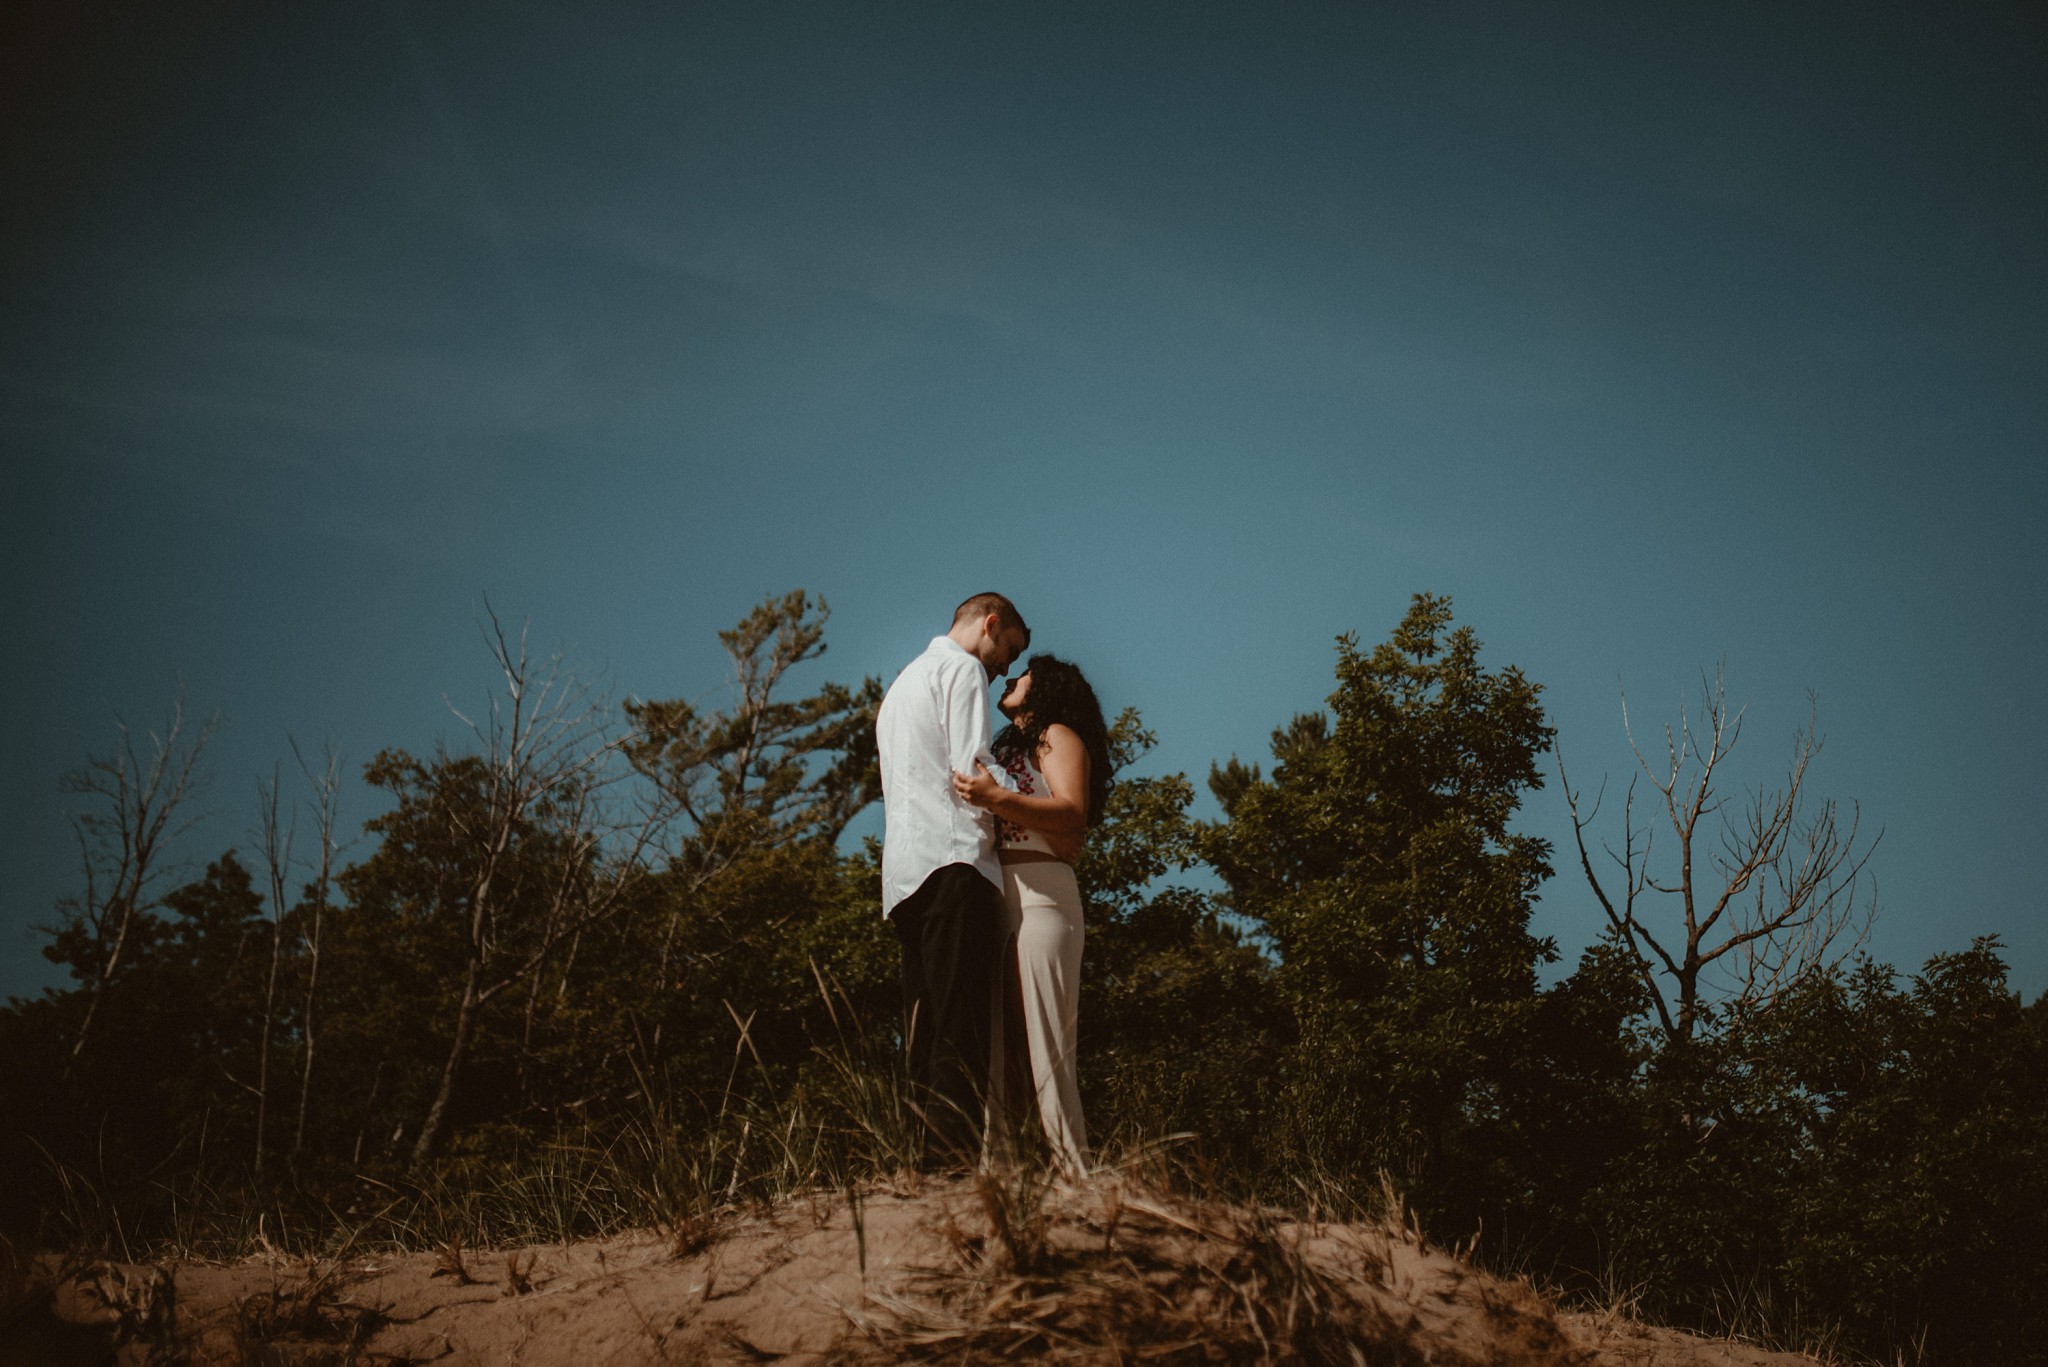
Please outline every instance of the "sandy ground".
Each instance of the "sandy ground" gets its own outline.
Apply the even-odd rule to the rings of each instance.
[[[872,1190],[855,1200],[829,1192],[726,1219],[694,1248],[652,1233],[556,1247],[365,1256],[318,1263],[280,1258],[161,1266],[98,1264],[74,1272],[50,1290],[49,1309],[0,1346],[0,1363],[430,1362],[448,1364],[806,1364],[893,1360],[922,1346],[926,1356],[959,1347],[948,1326],[1031,1322],[1049,1303],[1004,1271],[985,1205],[966,1182],[933,1182],[914,1190]],[[1327,1224],[1278,1226],[1306,1263],[1403,1336],[1405,1361],[1451,1364],[1553,1364],[1596,1367],[1811,1367],[1811,1359],[1556,1309],[1525,1286],[1497,1281],[1400,1230]],[[1044,1246],[1120,1270],[1200,1261],[1219,1241],[1206,1232],[1201,1209],[1102,1181],[1050,1198]],[[1144,1282],[1096,1283],[1110,1297],[1147,1294]]]

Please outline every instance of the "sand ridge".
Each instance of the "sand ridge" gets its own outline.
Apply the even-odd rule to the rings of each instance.
[[[70,1272],[51,1289],[50,1310],[61,1323],[92,1327],[120,1364],[278,1362],[505,1364],[810,1364],[929,1360],[1312,1360],[1365,1344],[1373,1361],[1573,1367],[1811,1367],[1813,1359],[1561,1310],[1524,1284],[1493,1278],[1394,1224],[1307,1223],[1164,1196],[1113,1176],[1088,1183],[1007,1196],[970,1179],[924,1179],[852,1192],[813,1191],[765,1209],[724,1213],[712,1227],[516,1249],[378,1253],[322,1262],[280,1257],[149,1266],[100,1263]],[[1289,1278],[1293,1305],[1257,1307],[1253,1291]],[[1322,1337],[1281,1336],[1303,1313],[1322,1316]]]

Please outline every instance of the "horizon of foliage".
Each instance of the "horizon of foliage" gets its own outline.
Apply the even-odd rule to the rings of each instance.
[[[1717,1329],[1744,1315],[1780,1336],[1931,1363],[2048,1361],[2048,1312],[2030,1289],[2048,1273],[2048,1104],[2030,1083],[2048,1068],[2048,998],[2021,1003],[1993,938],[1932,958],[1913,975],[1861,958],[1769,899],[1811,867],[1859,869],[1821,811],[1805,848],[1770,837],[1729,885],[1755,902],[1743,976],[1714,978],[1713,916],[1629,904],[1565,976],[1540,985],[1557,948],[1529,928],[1555,852],[1511,825],[1552,751],[1539,686],[1511,667],[1489,670],[1446,599],[1421,594],[1382,644],[1340,638],[1329,706],[1276,727],[1267,770],[1231,758],[1207,776],[1223,818],[1196,821],[1189,777],[1133,772],[1155,738],[1129,709],[1113,725],[1117,782],[1078,870],[1087,904],[1081,1076],[1092,1132],[1131,1144],[1182,1134],[1219,1190],[1285,1204],[1316,1184],[1370,1194],[1387,1174],[1434,1235],[1570,1289],[1632,1288],[1647,1314]],[[306,764],[300,801],[278,771],[266,787],[257,848],[224,850],[175,887],[161,872],[205,734],[175,727],[80,770],[82,883],[43,950],[74,982],[0,1009],[0,1139],[13,1181],[0,1196],[0,1231],[11,1248],[95,1241],[128,1250],[178,1243],[198,1202],[277,1212],[270,1237],[314,1247],[413,1190],[464,1191],[457,1220],[489,1233],[482,1193],[545,1188],[561,1238],[642,1214],[738,1197],[766,1145],[835,1144],[830,1181],[856,1182],[849,1108],[890,1109],[899,1003],[896,948],[879,913],[877,845],[841,853],[847,823],[880,796],[872,724],[879,679],[789,697],[788,671],[824,653],[825,604],[801,592],[768,599],[721,637],[734,668],[726,706],[637,700],[616,711],[490,623],[504,689],[459,746],[378,753],[360,776],[388,800],[355,843],[334,827],[338,764]],[[1682,1031],[1658,1008],[1660,936],[1693,948]],[[81,1187],[120,1219],[93,1225]],[[626,1153],[633,1176],[590,1176]]]

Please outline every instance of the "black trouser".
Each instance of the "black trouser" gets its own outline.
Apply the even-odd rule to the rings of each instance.
[[[971,1164],[977,1159],[991,1045],[991,1006],[1001,941],[1002,893],[971,865],[954,862],[935,871],[893,910],[890,919],[903,950],[902,973],[908,1063],[914,1101],[926,1117],[926,1157],[935,1161]]]

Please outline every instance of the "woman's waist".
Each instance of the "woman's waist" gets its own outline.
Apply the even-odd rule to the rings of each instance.
[[[1042,864],[1055,864],[1068,865],[1071,861],[1048,849],[1019,846],[1005,846],[998,849],[998,858],[1003,865]]]

